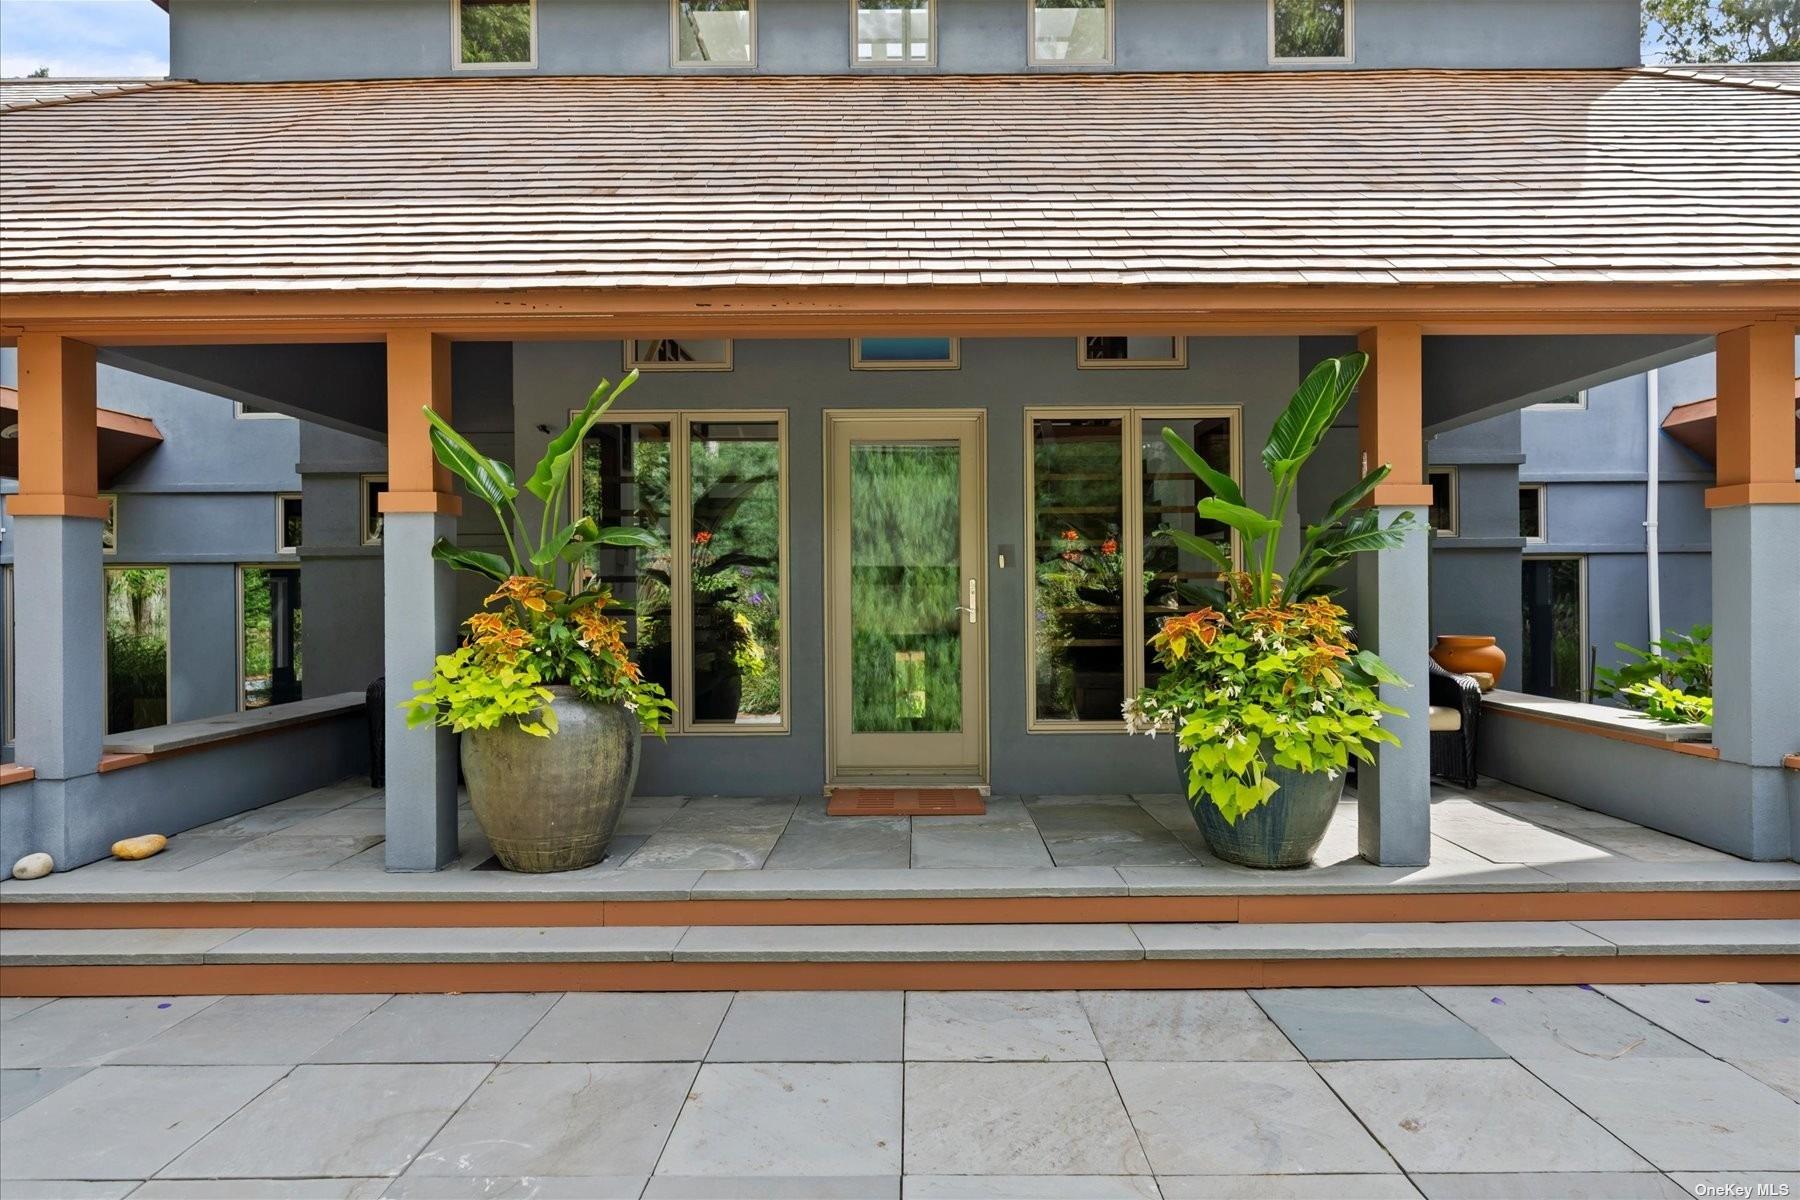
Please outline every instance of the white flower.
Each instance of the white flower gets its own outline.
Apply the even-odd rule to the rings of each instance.
[[[1314,700],[1311,705],[1311,710],[1315,713],[1324,713],[1326,710],[1326,704],[1321,700]]]

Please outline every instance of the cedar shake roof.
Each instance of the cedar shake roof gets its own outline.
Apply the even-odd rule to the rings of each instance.
[[[79,98],[87,98],[166,84],[166,80],[147,78],[90,78],[74,79],[31,77],[27,78],[0,78],[0,110]]]
[[[0,114],[0,291],[6,294],[868,284],[1451,284],[1800,281],[1800,95],[1643,71],[1352,71],[1217,74],[436,79],[278,84],[174,84]]]

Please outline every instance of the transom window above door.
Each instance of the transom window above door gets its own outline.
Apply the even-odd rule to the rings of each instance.
[[[1077,340],[1078,358],[1077,365],[1082,368],[1149,368],[1178,369],[1187,366],[1187,343],[1184,337],[1161,335],[1100,335],[1082,337]]]
[[[1269,0],[1270,61],[1275,62],[1348,62],[1352,60],[1352,0]]]
[[[854,26],[853,55],[857,66],[928,66],[935,63],[935,0],[851,0]]]
[[[733,345],[729,339],[633,339],[625,343],[625,370],[670,371],[731,370],[733,363]]]
[[[1177,530],[1228,545],[1235,562],[1240,552],[1230,529],[1198,518],[1194,505],[1211,492],[1183,466],[1162,438],[1163,428],[1174,428],[1216,469],[1241,479],[1240,416],[1237,408],[1131,409],[1044,409],[1027,412],[1027,491],[1030,539],[1027,612],[1031,641],[1028,726],[1035,731],[1066,731],[1072,727],[1120,729],[1122,701],[1156,679],[1158,669],[1146,643],[1163,619],[1194,606],[1217,573],[1211,564],[1179,547],[1166,531]]]
[[[1035,65],[1103,65],[1112,61],[1112,0],[1031,0],[1030,64]]]
[[[755,0],[672,0],[673,42],[673,64],[679,67],[751,67],[755,65]]]

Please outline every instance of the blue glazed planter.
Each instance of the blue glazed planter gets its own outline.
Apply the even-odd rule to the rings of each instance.
[[[1289,869],[1310,866],[1329,826],[1346,784],[1342,772],[1333,777],[1325,772],[1301,772],[1271,766],[1266,774],[1277,782],[1279,788],[1266,803],[1239,818],[1235,825],[1228,823],[1208,797],[1189,805],[1211,853],[1223,860],[1240,865],[1268,869]],[[1181,789],[1186,793],[1188,766],[1186,753],[1178,753]]]

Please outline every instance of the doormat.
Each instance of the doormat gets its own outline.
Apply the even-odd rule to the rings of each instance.
[[[975,788],[853,788],[834,788],[828,795],[827,814],[833,816],[935,816],[984,815],[986,810],[984,796]]]

